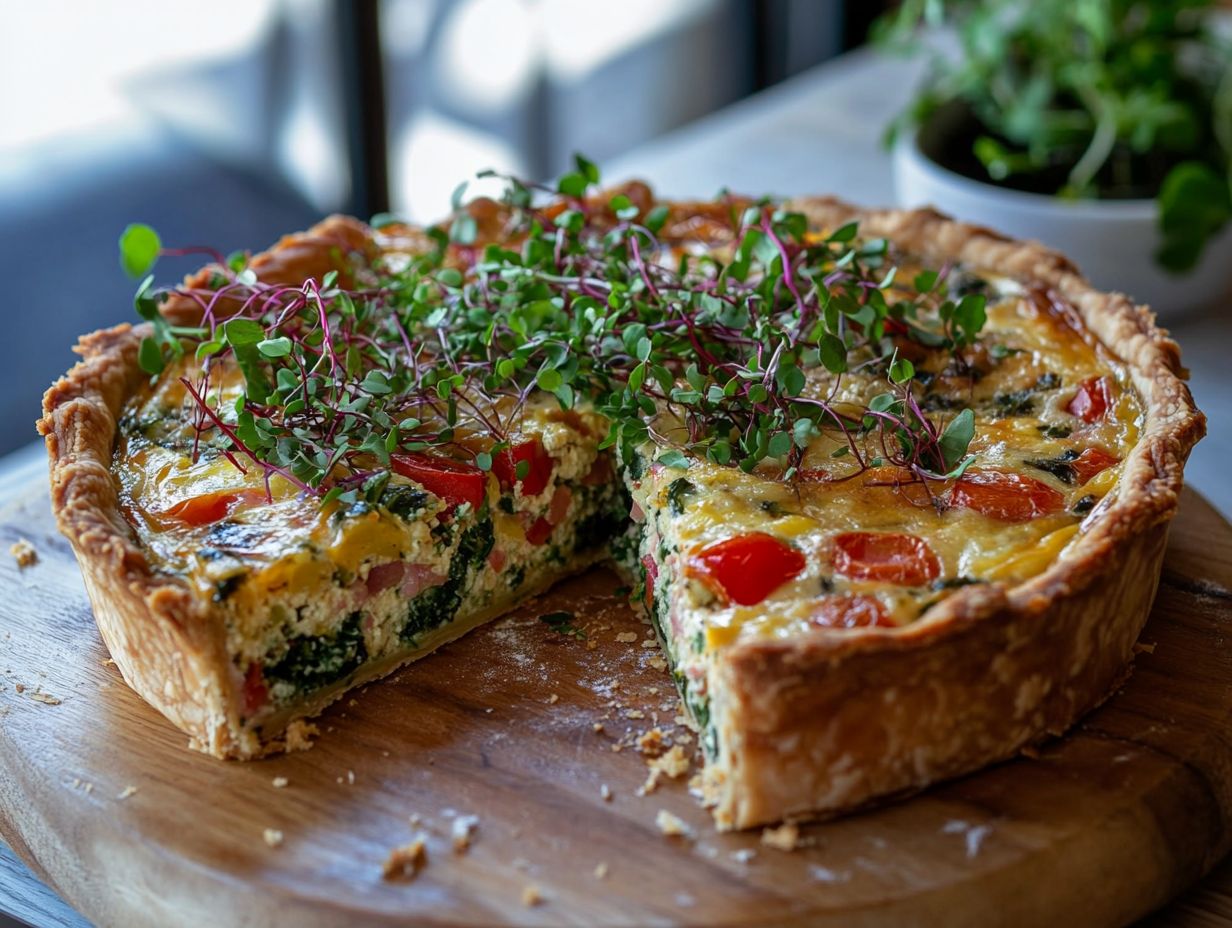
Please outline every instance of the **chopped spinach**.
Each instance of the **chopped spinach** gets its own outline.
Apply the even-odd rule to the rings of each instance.
[[[759,508],[766,513],[772,518],[780,518],[790,513],[778,502],[774,500],[762,500],[759,504]]]
[[[406,620],[400,633],[401,640],[410,643],[421,634],[441,626],[453,618],[461,604],[472,569],[482,564],[491,551],[495,541],[492,521],[484,517],[464,530],[450,561],[449,571],[445,582],[421,592],[409,603]]]
[[[959,576],[950,578],[943,578],[935,580],[929,585],[929,589],[933,591],[942,591],[948,589],[960,588],[969,585],[978,584],[986,581],[966,576]]]
[[[1009,392],[996,394],[993,401],[997,413],[1004,417],[1030,415],[1035,411],[1034,396],[1040,391],[1056,389],[1063,383],[1061,377],[1054,372],[1047,372],[1038,378],[1032,386]]]
[[[364,663],[368,656],[361,625],[361,613],[357,611],[350,614],[331,636],[298,636],[289,640],[286,654],[274,664],[264,667],[264,677],[267,683],[286,683],[294,687],[295,692],[304,693],[319,689],[341,679]]]
[[[633,481],[637,481],[641,479],[644,473],[645,465],[645,459],[638,451],[634,450],[630,453],[627,468],[630,477]]]
[[[1071,463],[1079,458],[1078,452],[1072,449],[1067,449],[1054,458],[1042,459],[1029,459],[1025,461],[1027,465],[1051,474],[1066,485],[1072,485],[1076,482],[1077,474]]]
[[[225,552],[232,551],[248,552],[268,540],[270,532],[265,526],[227,520],[214,524],[205,535],[206,546]]]
[[[988,281],[968,271],[956,271],[949,276],[949,298],[961,300],[964,296],[975,295],[988,295],[989,285]]]
[[[623,509],[606,508],[598,510],[589,514],[578,522],[574,531],[574,550],[580,552],[591,551],[609,543],[614,544],[623,532],[627,521]]]
[[[224,601],[232,595],[246,577],[247,573],[242,571],[226,577],[216,582],[212,598],[214,602],[219,603]]]
[[[959,397],[954,397],[943,394],[930,392],[924,395],[920,404],[922,409],[929,412],[944,411],[950,411],[964,408],[966,404],[965,400]]]
[[[426,491],[407,485],[389,485],[382,493],[380,497],[380,505],[392,514],[408,522],[415,521],[419,515],[426,507],[430,498]]]
[[[1004,417],[1029,415],[1033,413],[1035,408],[1033,395],[1034,391],[1030,387],[1021,390],[997,394],[994,398],[994,403],[998,414]]]
[[[686,506],[686,499],[696,494],[696,487],[691,481],[683,476],[672,481],[668,488],[667,495],[669,510],[673,515],[680,515],[684,513]]]

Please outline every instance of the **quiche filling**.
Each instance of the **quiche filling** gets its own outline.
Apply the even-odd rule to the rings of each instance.
[[[657,633],[712,770],[730,763],[715,672],[724,650],[745,639],[892,633],[966,585],[1021,583],[1053,564],[1116,492],[1121,464],[1136,442],[1144,410],[1123,366],[1085,330],[1076,313],[1041,288],[976,267],[935,268],[850,230],[805,228],[779,205],[727,198],[712,204],[658,204],[640,184],[598,198],[574,189],[538,211],[518,192],[506,205],[477,200],[456,216],[450,232],[387,226],[332,252],[332,267],[268,286],[240,261],[180,289],[205,309],[201,328],[171,332],[161,320],[141,360],[154,375],[125,408],[113,461],[123,509],[158,571],[181,578],[222,616],[242,727],[263,740],[360,682],[421,655],[592,563],[614,561]],[[729,378],[718,351],[743,351],[746,365]],[[639,299],[668,309],[632,320]],[[504,339],[538,353],[528,367]],[[618,327],[605,328],[604,312],[626,313]],[[808,265],[813,248],[828,249],[815,272]]]

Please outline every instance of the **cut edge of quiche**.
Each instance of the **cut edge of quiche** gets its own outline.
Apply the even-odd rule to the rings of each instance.
[[[665,618],[695,607],[696,583],[684,578],[684,553],[669,566],[656,537],[643,529],[640,550],[624,552],[623,568],[634,583],[679,568],[680,579],[651,592],[648,610],[706,750],[705,790],[720,828],[743,828],[779,820],[833,814],[980,768],[1048,735],[1059,734],[1113,692],[1126,673],[1158,583],[1168,525],[1179,501],[1184,461],[1205,427],[1185,384],[1177,346],[1154,323],[1150,312],[1122,295],[1095,292],[1065,258],[1036,244],[1016,242],[929,211],[867,211],[826,197],[788,202],[818,228],[834,229],[856,219],[862,235],[885,236],[906,253],[931,262],[992,270],[1010,280],[1029,281],[1118,359],[1142,405],[1140,433],[1120,468],[1115,485],[1076,529],[1051,542],[1049,565],[1022,582],[972,583],[929,605],[920,619],[903,627],[815,628],[792,634],[732,635],[721,648],[696,648],[695,637]],[[77,349],[84,359],[46,393],[40,431],[47,437],[53,510],[77,554],[102,636],[129,684],[191,738],[193,746],[216,756],[247,758],[283,748],[287,723],[312,716],[343,692],[421,656],[605,556],[576,542],[576,520],[628,502],[616,478],[588,512],[567,511],[547,528],[561,539],[550,565],[535,551],[521,551],[533,576],[524,586],[468,604],[465,592],[499,575],[485,541],[462,571],[463,604],[451,622],[361,656],[349,673],[278,706],[270,703],[271,682],[247,679],[234,666],[235,646],[212,598],[158,567],[135,534],[114,474],[113,457],[125,407],[149,379],[138,367],[138,351],[149,326],[119,326],[83,337]],[[253,259],[252,268],[297,282],[311,272],[314,253],[368,248],[363,225],[337,216]],[[623,467],[627,488],[649,525],[668,506],[665,469],[652,466],[636,479]],[[502,493],[492,476],[481,503],[458,506],[447,552],[455,551],[467,529],[484,524],[491,535]],[[581,466],[534,495],[547,520],[556,483],[575,493],[586,474]],[[703,718],[684,674],[682,657],[692,647],[706,696]],[[296,672],[316,665],[312,644],[282,641],[280,651],[304,651]]]

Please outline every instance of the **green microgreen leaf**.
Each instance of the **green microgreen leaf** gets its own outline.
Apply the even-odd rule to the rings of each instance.
[[[966,454],[974,435],[974,415],[971,409],[964,409],[948,423],[940,437],[939,442],[946,471],[955,468]]]
[[[125,228],[119,239],[120,259],[121,265],[127,275],[133,278],[139,278],[148,273],[155,264],[162,247],[159,236],[149,225],[134,223]]]

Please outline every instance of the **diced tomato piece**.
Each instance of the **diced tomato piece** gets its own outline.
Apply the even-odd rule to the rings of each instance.
[[[968,472],[958,480],[951,492],[949,501],[952,506],[976,511],[988,517],[1007,522],[1023,522],[1061,511],[1066,503],[1062,494],[1038,480],[1020,474],[995,471]]]
[[[256,490],[240,490],[238,491],[216,491],[187,499],[173,505],[163,512],[164,517],[176,519],[188,525],[197,526],[211,524],[226,518],[237,505],[246,502],[251,502],[264,497],[264,492]]]
[[[1080,485],[1084,484],[1096,475],[1119,462],[1118,458],[1100,449],[1092,447],[1086,449],[1074,460],[1068,463],[1075,473]]]
[[[251,663],[245,676],[242,693],[244,698],[244,705],[246,714],[251,715],[263,708],[268,701],[268,689],[264,681],[261,663]]]
[[[391,454],[391,466],[395,472],[418,483],[431,493],[454,507],[468,502],[477,510],[483,503],[486,495],[487,475],[476,466],[441,456],[412,452]]]
[[[895,623],[889,617],[882,603],[875,596],[864,594],[826,596],[818,603],[809,617],[812,624],[823,627],[845,628],[866,627],[894,627]]]
[[[835,536],[832,564],[837,573],[852,579],[867,580],[910,586],[920,586],[937,577],[941,570],[939,560],[925,541],[914,535],[898,533],[846,532]]]
[[[765,533],[756,532],[726,539],[694,552],[689,556],[686,567],[687,574],[702,580],[732,601],[741,605],[755,605],[804,570],[807,561],[800,551],[780,539]]]
[[[596,459],[590,470],[581,480],[581,484],[585,486],[595,486],[610,483],[614,478],[614,471],[609,455],[601,453]]]
[[[1066,406],[1067,412],[1088,423],[1095,422],[1105,416],[1112,404],[1112,390],[1108,378],[1102,376],[1089,379],[1081,383],[1075,395]]]
[[[498,547],[494,547],[490,553],[488,559],[488,563],[493,572],[498,573],[502,571],[507,562],[507,556],[504,550]]]
[[[528,542],[534,545],[540,545],[545,543],[551,535],[554,528],[551,522],[544,518],[538,518],[525,532]]]
[[[656,563],[650,555],[645,555],[639,560],[645,571],[645,594],[644,598],[647,609],[652,609],[653,605],[654,587],[657,580],[658,572],[658,568]]]
[[[547,517],[548,521],[554,526],[562,523],[567,516],[572,499],[572,491],[566,486],[557,486],[552,496]]]
[[[548,484],[554,468],[554,460],[548,455],[539,438],[532,438],[513,445],[493,456],[492,471],[504,489],[511,489],[515,483],[520,484],[524,495],[533,496],[541,493]],[[526,475],[519,480],[516,475],[518,463],[527,462]]]

